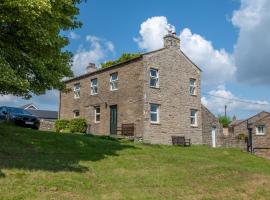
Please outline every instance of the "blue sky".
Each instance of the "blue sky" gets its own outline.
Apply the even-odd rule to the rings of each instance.
[[[270,76],[270,59],[267,54],[270,50],[270,27],[270,17],[267,11],[270,7],[269,0],[205,0],[201,1],[195,0],[111,0],[89,0],[80,5],[80,13],[78,17],[83,23],[82,28],[63,33],[70,38],[70,45],[65,48],[74,53],[74,64],[73,69],[77,75],[84,72],[85,66],[88,62],[95,62],[98,66],[100,62],[116,58],[124,52],[134,52],[149,51],[161,47],[165,28],[169,25],[173,26],[181,41],[181,49],[199,66],[203,69],[202,89],[203,103],[216,114],[223,114],[224,104],[228,104],[228,111],[230,115],[235,115],[239,118],[243,118],[262,110],[270,110],[270,93],[268,76]],[[53,91],[41,97],[35,97],[29,101],[22,100],[11,96],[0,97],[0,104],[19,105],[33,101],[39,108],[58,110],[57,92]]]

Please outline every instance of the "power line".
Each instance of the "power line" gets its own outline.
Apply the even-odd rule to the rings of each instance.
[[[247,103],[251,104],[262,105],[269,106],[269,104],[265,103],[261,103],[245,100],[242,99],[228,98],[216,95],[214,95],[207,93],[202,92],[202,94],[209,96],[213,96],[212,97],[224,99],[237,102]]]

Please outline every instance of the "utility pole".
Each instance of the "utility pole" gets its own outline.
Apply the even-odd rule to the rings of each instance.
[[[227,117],[227,105],[225,103],[225,117]]]

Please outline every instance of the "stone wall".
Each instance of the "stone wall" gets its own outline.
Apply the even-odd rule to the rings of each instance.
[[[253,148],[270,148],[270,115],[267,116],[261,119],[254,123],[252,127],[253,143]],[[256,127],[260,125],[264,125],[266,129],[266,131],[264,135],[257,135],[256,132]]]
[[[121,65],[92,73],[86,76],[67,82],[67,87],[72,89],[72,91],[68,93],[61,93],[60,102],[60,119],[70,119],[74,117],[73,110],[80,110],[80,116],[86,119],[91,128],[91,133],[101,135],[106,135],[110,134],[110,105],[117,105],[118,113],[118,127],[120,127],[122,123],[135,123],[135,133],[137,137],[142,136],[143,118],[143,95],[142,86],[143,78],[142,74],[143,68],[143,63],[141,59],[138,59],[134,61],[125,63]],[[114,73],[118,72],[118,90],[110,91],[110,74]],[[96,78],[98,79],[98,95],[90,95],[90,80]],[[73,87],[75,83],[80,83],[81,86],[79,99],[74,99]],[[101,113],[100,118],[100,123],[95,123],[94,108],[96,106],[100,106]]]
[[[202,130],[201,107],[201,87],[200,83],[201,81],[200,77],[201,71],[178,49],[174,47],[170,47],[144,55],[143,59],[144,63],[144,92],[145,96],[144,107],[144,133],[143,137],[145,142],[164,144],[172,144],[171,136],[176,135],[184,136],[190,139],[193,144],[202,144]],[[160,120],[159,124],[151,124],[150,119],[150,103],[159,104],[160,106]],[[159,88],[150,88],[149,83],[149,73],[151,67],[159,70]],[[197,109],[198,123],[197,127],[192,127],[190,123],[190,109]],[[190,78],[196,79],[197,91],[196,95],[192,96],[189,93],[189,88]]]
[[[236,137],[233,135],[229,134],[228,136],[222,136],[221,139],[222,143],[221,144],[222,147],[233,148],[238,148],[244,151],[246,151],[247,147],[247,143],[246,143],[245,139],[240,139]]]
[[[208,146],[212,146],[212,129],[215,128],[216,132],[216,146],[219,147],[223,146],[223,140],[224,138],[222,126],[219,122],[219,121],[206,107],[202,105],[202,134],[203,144],[210,145]]]
[[[43,120],[40,120],[40,125],[39,130],[46,131],[53,131],[55,127],[55,122],[53,121],[45,120],[41,119]]]

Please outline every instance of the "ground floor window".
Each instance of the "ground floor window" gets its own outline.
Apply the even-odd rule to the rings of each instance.
[[[96,106],[95,109],[95,123],[99,123],[100,121],[100,106]]]
[[[161,107],[157,104],[150,104],[150,115],[151,123],[159,123],[159,107]]]
[[[256,135],[265,135],[265,126],[264,125],[260,125],[256,127]]]
[[[74,115],[74,118],[78,118],[80,115],[80,111],[79,110],[75,110],[73,111]]]
[[[190,114],[190,122],[191,126],[197,126],[198,122],[197,124],[197,110],[193,109],[191,109]]]

